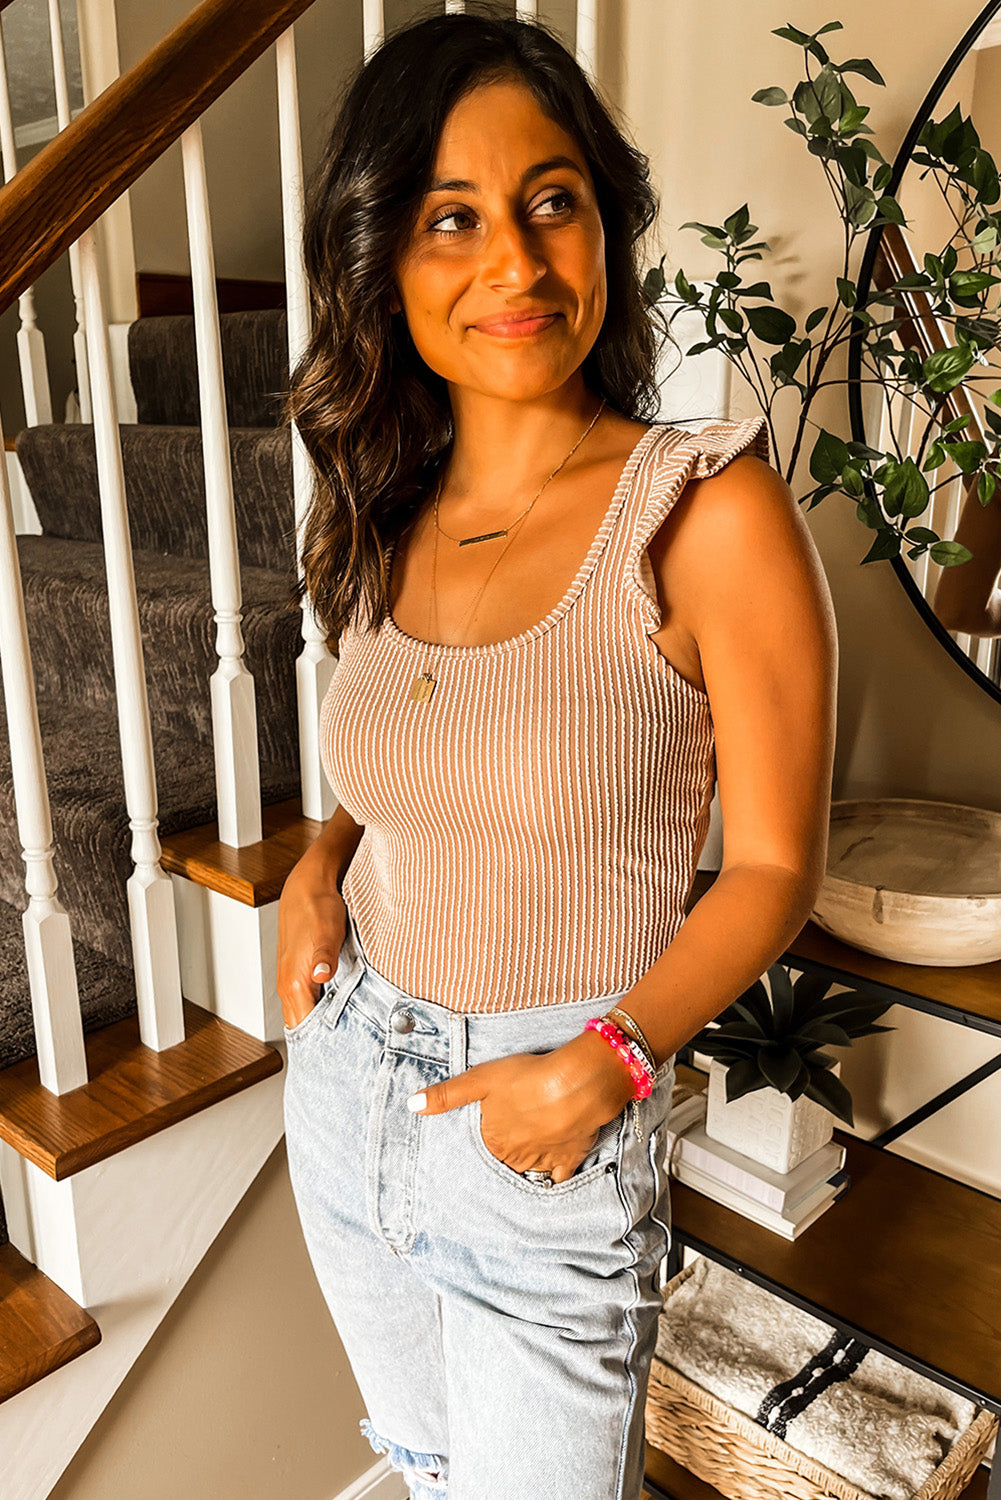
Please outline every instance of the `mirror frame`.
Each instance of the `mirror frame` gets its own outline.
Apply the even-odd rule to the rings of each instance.
[[[892,174],[885,191],[895,197],[921,131],[931,116],[960,63],[965,59],[979,35],[1001,10],[1001,0],[990,0],[953,50],[928,92],[915,117],[893,163]],[[941,623],[919,589],[900,555],[889,560],[922,619],[954,659],[980,688],[1001,705],[1001,686],[994,684],[959,647]],[[853,441],[866,442],[861,395],[861,354],[863,329],[857,328],[850,334],[848,348],[848,398],[850,425]],[[863,304],[869,295],[874,265],[883,234],[883,226],[877,226],[870,234],[865,247],[858,277],[858,301]],[[1000,490],[995,503],[1001,504]]]

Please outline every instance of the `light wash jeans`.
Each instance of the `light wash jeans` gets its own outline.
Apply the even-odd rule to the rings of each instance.
[[[374,1449],[405,1475],[412,1500],[637,1500],[643,1479],[646,1391],[662,1302],[658,1271],[670,1244],[670,1205],[663,1139],[675,1074],[675,1057],[664,1064],[652,1093],[602,1126],[595,1146],[571,1178],[551,1186],[531,1181],[492,1155],[481,1136],[479,1102],[424,1117],[406,1109],[407,1096],[482,1061],[518,1052],[545,1052],[563,1045],[625,993],[493,1014],[466,1014],[403,992],[367,963],[352,918],[336,966],[314,1010],[287,1032],[288,1060],[284,1105],[290,1175],[308,1253],[368,1411],[360,1426]]]

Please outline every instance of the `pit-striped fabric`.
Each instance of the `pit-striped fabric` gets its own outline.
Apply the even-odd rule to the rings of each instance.
[[[769,460],[765,418],[715,422],[696,434],[654,423],[634,446],[594,540],[565,596],[539,624],[504,642],[428,649],[388,618],[377,631],[347,629],[320,716],[320,759],[337,799],[365,830],[341,887],[371,966],[406,991],[462,1012],[492,1012],[578,1000],[628,989],[668,946],[678,929],[708,828],[715,778],[715,740],[708,696],[679,674],[648,637],[662,624],[647,546],[690,478],[712,475],[744,449]],[[429,701],[410,701],[412,681],[430,660],[438,683]]]

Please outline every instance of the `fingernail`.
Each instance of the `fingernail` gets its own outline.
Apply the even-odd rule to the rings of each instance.
[[[314,967],[313,976],[316,977],[322,974],[330,974],[330,965],[326,963],[319,963]]]
[[[407,1107],[413,1112],[417,1112],[423,1110],[426,1106],[427,1101],[425,1092],[419,1092],[409,1097],[407,1101]]]

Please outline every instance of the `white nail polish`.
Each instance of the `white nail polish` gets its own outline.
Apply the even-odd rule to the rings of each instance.
[[[427,1100],[425,1092],[419,1092],[409,1097],[407,1101],[407,1107],[413,1112],[418,1112],[425,1108]]]
[[[313,977],[317,977],[330,974],[330,966],[325,963],[315,965],[313,972]]]

